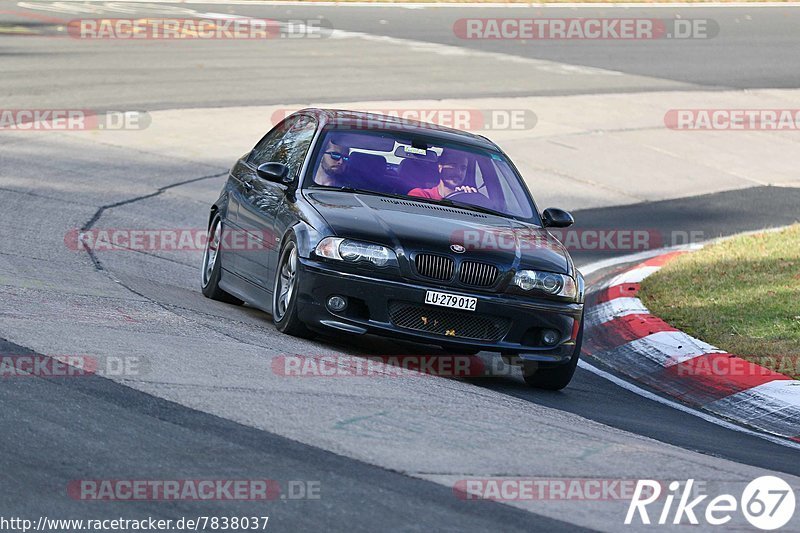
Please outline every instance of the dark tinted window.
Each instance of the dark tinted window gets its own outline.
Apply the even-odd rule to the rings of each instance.
[[[536,220],[535,210],[524,183],[503,154],[476,146],[451,144],[436,138],[415,134],[412,139],[404,131],[366,131],[329,128],[319,142],[321,148],[313,167],[313,186],[334,187],[346,187],[377,193],[391,194],[442,202],[446,200],[466,205],[490,209],[500,214],[528,220]]]
[[[255,166],[268,162],[279,162],[288,166],[290,176],[296,177],[299,172],[312,140],[316,129],[316,122],[312,117],[304,116],[290,117],[274,129],[258,143],[250,157],[249,161]]]

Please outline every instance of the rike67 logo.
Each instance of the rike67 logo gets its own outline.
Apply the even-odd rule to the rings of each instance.
[[[664,525],[670,523],[675,525],[688,523],[697,526],[703,518],[706,525],[722,526],[732,521],[740,512],[751,526],[761,530],[776,530],[786,525],[793,517],[796,503],[793,489],[787,482],[777,476],[762,476],[752,481],[747,485],[738,499],[733,494],[722,494],[707,500],[710,495],[704,494],[698,495],[694,488],[694,480],[690,479],[683,483],[676,481],[669,482],[667,494],[662,494],[662,484],[654,480],[638,480],[624,523],[628,525],[639,522],[646,525],[653,523]]]

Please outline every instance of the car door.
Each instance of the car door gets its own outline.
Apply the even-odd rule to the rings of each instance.
[[[246,234],[246,239],[237,254],[238,258],[237,269],[239,273],[264,290],[272,293],[273,272],[281,236],[275,229],[275,216],[282,203],[286,201],[287,186],[260,178],[256,172],[259,165],[269,162],[278,162],[288,166],[289,176],[296,179],[309,148],[316,129],[316,120],[312,117],[304,115],[290,117],[264,138],[252,152],[241,175],[242,193],[238,211],[238,224]],[[279,134],[273,135],[276,129]]]
[[[241,260],[240,254],[243,250],[239,244],[245,234],[239,219],[240,204],[244,201],[245,194],[249,192],[250,182],[245,186],[245,179],[249,174],[249,168],[245,158],[241,158],[231,170],[227,186],[227,206],[225,210],[225,218],[223,224],[223,242],[225,258],[224,265],[226,269],[238,274]]]

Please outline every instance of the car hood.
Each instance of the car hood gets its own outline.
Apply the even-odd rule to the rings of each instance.
[[[337,236],[383,244],[396,250],[399,255],[409,255],[414,252],[436,253],[511,266],[516,269],[532,269],[571,274],[571,264],[566,249],[544,229],[508,218],[424,202],[340,191],[319,191],[304,191],[312,206],[317,210]],[[450,245],[464,246],[465,252],[456,255]]]

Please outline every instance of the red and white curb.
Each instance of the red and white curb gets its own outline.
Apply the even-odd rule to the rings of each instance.
[[[800,381],[739,358],[680,331],[650,313],[637,296],[641,281],[658,270],[667,262],[686,251],[673,251],[649,259],[604,282],[598,290],[587,297],[586,330],[583,353],[617,372],[689,405],[766,432],[800,442]]]

